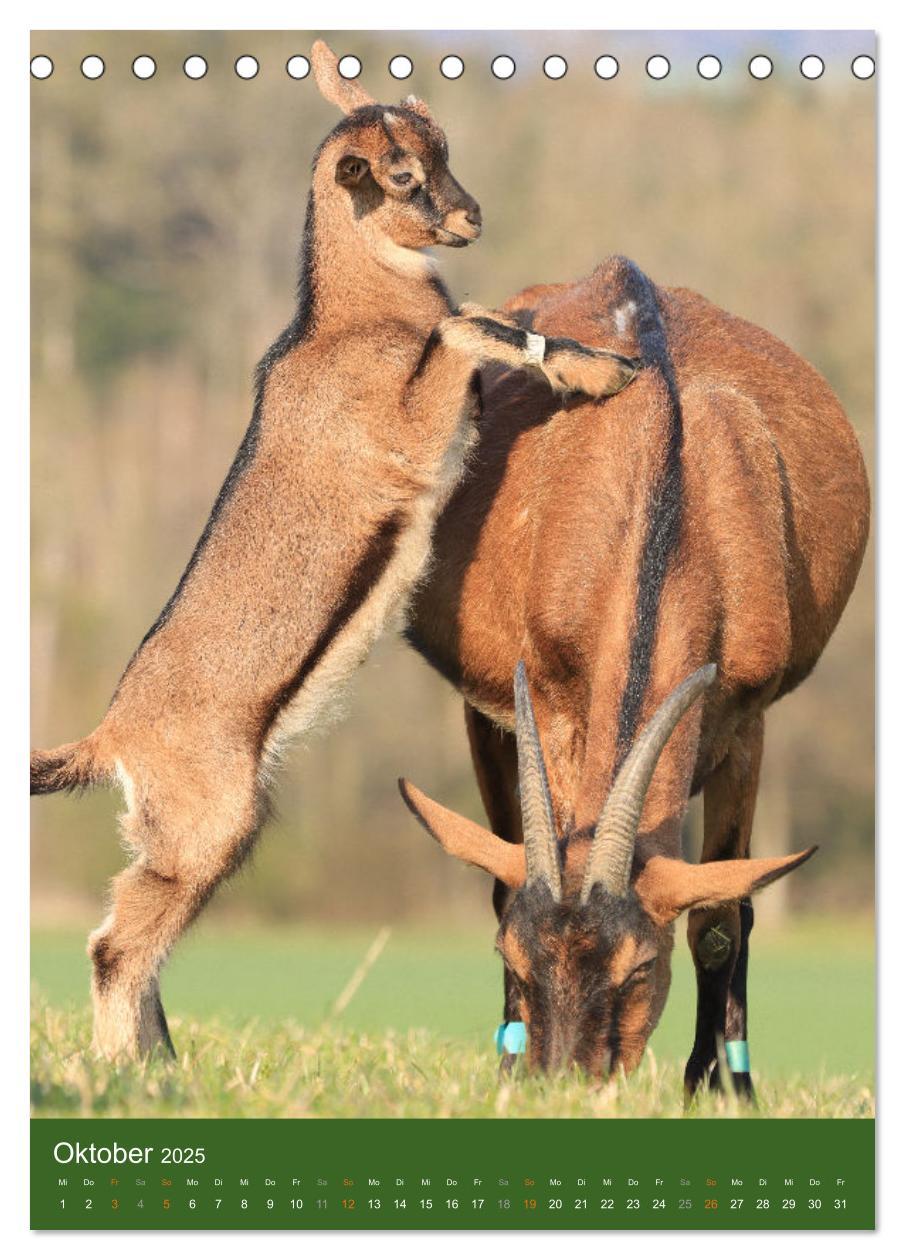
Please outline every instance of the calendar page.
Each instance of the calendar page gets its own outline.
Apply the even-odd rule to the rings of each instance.
[[[34,1230],[864,1230],[874,1228],[874,682],[871,497],[874,468],[875,35],[868,31],[38,31],[31,47],[32,298],[31,1221]]]

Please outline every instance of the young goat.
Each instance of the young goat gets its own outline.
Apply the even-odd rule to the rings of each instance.
[[[334,55],[320,42],[312,50],[319,90],[347,115],[317,150],[305,227],[297,313],[258,368],[253,418],[194,553],[174,594],[130,661],[102,723],[83,741],[31,754],[31,792],[44,793],[118,779],[127,803],[122,832],[135,861],[113,881],[111,913],[90,939],[95,1049],[107,1056],[143,1054],[161,1042],[172,1050],[159,992],[158,971],[177,939],[248,852],[265,818],[265,772],[282,740],[310,727],[410,591],[427,559],[434,520],[459,478],[477,414],[476,369],[490,360],[543,374],[549,385],[600,396],[621,390],[637,369],[631,358],[544,338],[481,312],[457,316],[423,249],[436,244],[463,246],[481,234],[480,208],[449,173],[445,136],[420,100],[384,107],[339,75]]]
[[[409,638],[463,693],[474,762],[492,833],[405,788],[408,805],[448,851],[493,873],[505,976],[505,1021],[526,1024],[529,1060],[543,1069],[576,1062],[597,1075],[636,1066],[667,998],[675,916],[689,909],[688,938],[697,973],[698,1007],[693,1048],[686,1067],[686,1089],[719,1084],[718,1045],[725,1038],[735,1088],[750,1093],[746,980],[753,890],[797,867],[810,853],[756,861],[748,858],[767,708],[809,675],[833,632],[857,578],[869,528],[869,492],[857,440],[832,390],[817,372],[774,337],[686,290],[657,288],[632,262],[613,257],[582,282],[528,290],[506,306],[528,327],[581,339],[593,329],[644,363],[634,385],[602,409],[586,401],[565,407],[515,375],[488,370],[484,384],[485,424],[476,458],[436,526],[431,573],[410,606]],[[680,828],[690,794],[704,793],[704,842],[701,864],[681,862]],[[529,717],[524,676],[513,697],[512,676],[521,658],[531,685],[540,740]],[[535,764],[526,784],[524,758]]]

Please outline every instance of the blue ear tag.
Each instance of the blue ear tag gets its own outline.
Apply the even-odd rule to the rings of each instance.
[[[500,1024],[496,1031],[494,1038],[498,1054],[518,1054],[525,1053],[527,1045],[527,1036],[525,1023],[518,1021]]]
[[[726,1041],[725,1046],[727,1061],[730,1070],[735,1073],[750,1073],[750,1058],[747,1040],[737,1040],[735,1041]]]

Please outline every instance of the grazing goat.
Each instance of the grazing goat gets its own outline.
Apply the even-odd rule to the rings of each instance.
[[[814,850],[769,861],[748,859],[766,709],[810,674],[837,623],[859,571],[868,532],[870,496],[857,440],[839,404],[820,374],[774,337],[686,290],[656,288],[631,262],[614,257],[581,283],[529,289],[503,308],[543,334],[587,338],[592,331],[644,365],[631,388],[603,405],[562,405],[509,373],[487,371],[483,384],[486,424],[474,463],[436,525],[431,573],[411,604],[407,634],[412,644],[462,692],[475,769],[492,832],[453,814],[403,782],[409,807],[446,850],[491,872],[505,975],[504,1021],[527,1026],[528,1062],[546,1070],[574,1062],[596,1075],[635,1068],[664,1007],[669,984],[674,917],[689,909],[688,939],[697,974],[698,1006],[694,1044],[685,1072],[686,1088],[719,1087],[718,1043],[724,1037],[736,1091],[750,1094],[746,981],[753,890],[797,867]],[[704,840],[701,865],[681,861],[680,829],[690,795],[704,790]],[[528,708],[527,678],[537,707],[536,726]]]
[[[142,1054],[161,1044],[172,1049],[160,997],[158,971],[178,938],[249,851],[266,816],[266,773],[283,739],[310,727],[369,649],[391,612],[403,603],[427,560],[433,523],[458,478],[476,429],[478,367],[491,360],[535,372],[555,387],[603,395],[621,389],[637,370],[631,358],[541,337],[481,311],[457,316],[424,248],[436,244],[464,246],[482,231],[479,207],[448,170],[446,138],[423,103],[412,98],[399,107],[379,106],[356,84],[342,79],[330,49],[318,42],[311,55],[319,88],[346,116],[316,151],[304,236],[297,313],[258,367],[253,419],[178,588],[130,661],[101,725],[81,742],[31,754],[31,792],[42,793],[118,780],[127,803],[122,832],[135,861],[113,881],[111,913],[90,939],[95,1049],[108,1057]]]

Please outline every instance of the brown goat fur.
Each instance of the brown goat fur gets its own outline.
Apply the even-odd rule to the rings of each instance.
[[[765,863],[748,861],[766,708],[807,678],[836,625],[858,575],[868,532],[870,497],[857,439],[824,378],[776,338],[687,290],[655,288],[628,260],[613,257],[582,282],[528,289],[504,307],[526,326],[553,337],[598,338],[643,362],[632,388],[602,403],[557,401],[526,379],[495,368],[484,372],[485,426],[473,464],[436,525],[432,571],[410,608],[407,636],[463,694],[476,773],[494,834],[478,835],[407,786],[405,799],[445,848],[493,873],[506,985],[505,1019],[529,1022],[529,1059],[543,1067],[572,1059],[598,1072],[633,1066],[666,1001],[674,915],[690,908],[688,932],[699,985],[697,1031],[685,1078],[689,1091],[717,1078],[717,1038],[745,1041],[747,940],[753,918],[749,894],[800,864],[811,852]],[[626,918],[621,932],[595,918],[599,941],[584,998],[563,1009],[559,990],[575,992],[582,954],[554,965],[540,943],[553,914],[563,935],[588,929],[588,908],[576,900],[597,819],[640,730],[677,683],[709,660],[718,665],[717,683],[682,718],[658,760],[637,831],[629,902],[611,899],[599,912]],[[502,849],[522,842],[512,678],[518,660],[526,664],[546,766],[562,871],[563,905],[525,910],[525,862]],[[604,1011],[620,990],[608,977],[615,950],[629,939],[647,942],[651,972],[631,997],[633,1036],[622,1036],[615,1018],[607,1046],[592,1028],[578,1035],[590,1002]],[[689,795],[704,789],[703,865],[688,866],[680,860],[680,830]],[[521,958],[532,951],[547,981],[534,980],[530,1000],[507,945],[517,913]],[[750,1091],[750,1076],[740,1071],[736,1088]]]
[[[33,793],[118,780],[127,800],[122,832],[135,861],[113,881],[111,914],[91,938],[96,1050],[109,1057],[144,1053],[170,1040],[159,996],[158,972],[178,937],[249,850],[266,814],[266,777],[283,739],[314,724],[411,590],[427,559],[434,520],[460,476],[478,416],[477,369],[492,360],[533,374],[552,397],[552,387],[611,393],[631,380],[637,364],[618,354],[529,334],[509,318],[477,310],[457,315],[424,247],[466,244],[480,235],[480,210],[448,170],[445,136],[421,101],[383,107],[340,76],[331,50],[317,43],[312,56],[320,90],[347,114],[317,151],[312,177],[296,317],[259,366],[253,419],[199,544],[170,602],[135,653],[100,726],[82,742],[31,755]]]

